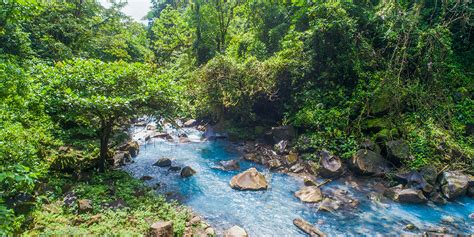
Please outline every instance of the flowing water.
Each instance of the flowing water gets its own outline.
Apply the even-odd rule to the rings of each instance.
[[[302,180],[285,174],[269,172],[265,167],[244,160],[240,161],[241,171],[224,171],[217,168],[218,162],[224,160],[239,159],[240,155],[235,149],[238,145],[223,141],[199,141],[201,134],[189,128],[186,132],[192,142],[183,144],[154,139],[143,145],[138,156],[133,163],[128,164],[123,168],[137,178],[145,175],[152,176],[153,180],[145,181],[150,185],[161,184],[157,192],[173,197],[189,207],[202,216],[220,233],[225,229],[235,225],[243,226],[251,236],[304,236],[304,233],[293,225],[292,220],[300,216],[331,236],[338,235],[380,235],[408,233],[415,233],[435,227],[445,227],[451,232],[467,234],[474,233],[474,221],[468,217],[474,210],[474,200],[466,197],[442,206],[430,205],[399,204],[389,201],[378,202],[370,200],[366,195],[372,190],[370,181],[355,182],[358,185],[348,185],[347,180],[334,181],[324,186],[323,191],[336,188],[347,190],[347,195],[358,199],[360,203],[357,209],[350,212],[331,213],[318,211],[317,204],[303,204],[293,194],[304,185]],[[230,188],[229,182],[233,175],[254,166],[265,175],[271,187],[265,191],[237,191]],[[171,158],[174,166],[189,166],[196,170],[198,174],[183,180],[178,173],[152,165],[161,157]],[[404,232],[403,229],[410,222],[421,230],[417,232]],[[441,221],[447,217],[455,222],[449,223]]]

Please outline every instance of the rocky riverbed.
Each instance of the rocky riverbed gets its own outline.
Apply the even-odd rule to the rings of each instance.
[[[350,161],[343,161],[337,156],[326,151],[318,151],[319,162],[302,160],[291,148],[291,128],[285,127],[276,129],[269,136],[274,140],[275,146],[262,143],[248,142],[233,143],[223,140],[215,140],[225,135],[201,131],[203,127],[196,129],[197,122],[190,122],[178,130],[168,128],[159,132],[148,126],[140,131],[147,136],[137,139],[141,144],[140,153],[122,168],[138,178],[148,177],[145,182],[170,199],[175,199],[190,207],[219,233],[224,234],[237,225],[251,235],[283,234],[304,236],[304,232],[293,223],[309,223],[318,230],[330,235],[350,233],[357,234],[420,234],[426,232],[469,234],[474,232],[472,214],[474,210],[474,200],[467,195],[472,195],[472,177],[457,171],[439,171],[431,169],[395,173],[388,156],[382,155],[376,145],[367,141]],[[393,155],[403,156],[403,142],[392,144]],[[386,179],[387,175],[394,175],[393,179]],[[293,221],[302,218],[305,222]],[[395,147],[401,144],[402,148]]]

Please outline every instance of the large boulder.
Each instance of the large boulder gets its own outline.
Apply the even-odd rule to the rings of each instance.
[[[387,157],[393,162],[399,164],[410,159],[411,158],[410,149],[408,143],[403,140],[399,139],[401,140],[395,140],[389,141],[386,143],[387,153]]]
[[[246,231],[242,227],[234,225],[235,226],[233,226],[225,231],[224,236],[225,237],[248,237],[248,235]]]
[[[172,221],[168,221],[164,222],[162,221],[158,221],[160,222],[156,222],[151,225],[149,231],[147,235],[149,237],[172,237],[174,236],[173,229],[173,225]]]
[[[268,185],[264,175],[259,172],[254,168],[249,168],[249,169],[243,172],[236,175],[232,178],[230,182],[230,186],[234,189],[241,190],[258,190],[267,189]]]
[[[295,196],[301,200],[303,202],[311,203],[315,203],[320,202],[323,198],[322,192],[321,192],[320,188],[319,188],[315,186],[307,186],[300,189],[300,190],[295,193]]]
[[[403,203],[423,203],[427,202],[427,198],[426,198],[421,190],[419,190],[411,188],[403,188],[402,184],[397,186],[393,187],[386,190],[384,194],[388,197],[395,201]]]
[[[311,237],[325,237],[326,235],[316,227],[312,225],[308,222],[300,218],[297,218],[293,220],[293,224],[296,226]]]
[[[359,174],[366,175],[380,175],[384,173],[389,170],[388,165],[385,159],[381,155],[369,150],[360,149],[350,160],[349,166],[353,171]]]
[[[381,149],[379,145],[376,143],[368,139],[365,139],[360,145],[360,149],[370,150],[374,152],[379,154],[381,153]]]
[[[192,176],[197,172],[189,166],[186,166],[182,168],[180,175],[183,178],[187,178]]]
[[[221,161],[219,162],[223,170],[229,171],[230,170],[238,170],[240,169],[240,165],[238,161],[236,160],[229,160],[227,161]]]
[[[277,143],[283,140],[287,140],[288,141],[293,139],[296,137],[296,133],[294,127],[289,125],[284,125],[286,126],[272,127],[271,132],[271,133],[273,140],[274,143]]]
[[[171,159],[167,158],[161,158],[152,165],[154,166],[163,167],[167,167],[171,166],[172,162]]]
[[[319,168],[318,172],[321,177],[327,178],[331,178],[336,177],[342,174],[343,172],[342,162],[340,158],[336,156],[332,155],[328,152],[328,151],[324,150],[320,152],[320,155]]]
[[[452,200],[456,198],[465,194],[469,186],[469,180],[468,176],[465,175],[460,172],[456,171],[453,171],[449,172],[443,172],[440,182],[441,186],[441,189],[445,197],[451,200]]]

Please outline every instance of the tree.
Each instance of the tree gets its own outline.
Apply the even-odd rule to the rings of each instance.
[[[116,126],[125,124],[130,118],[146,114],[157,114],[163,116],[172,113],[175,108],[174,104],[177,86],[170,80],[157,76],[155,68],[147,64],[137,63],[113,62],[107,63],[97,60],[76,59],[57,63],[52,67],[43,65],[36,67],[36,77],[42,85],[42,91],[45,96],[48,110],[47,112],[61,124],[73,124],[84,129],[92,129],[100,144],[100,153],[98,167],[100,171],[104,171],[109,147],[109,142]]]

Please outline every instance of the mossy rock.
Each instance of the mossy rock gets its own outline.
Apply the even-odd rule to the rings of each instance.
[[[387,114],[390,110],[393,105],[392,99],[392,95],[388,91],[382,90],[381,90],[376,93],[370,105],[370,113],[376,115]]]
[[[367,122],[366,129],[370,131],[377,132],[385,129],[389,129],[393,126],[392,125],[391,121],[387,118],[373,118],[375,119],[371,119],[367,120]]]
[[[387,141],[394,137],[398,136],[398,130],[395,128],[391,128],[393,129],[383,129],[374,135],[374,140],[379,142],[382,141]]]

